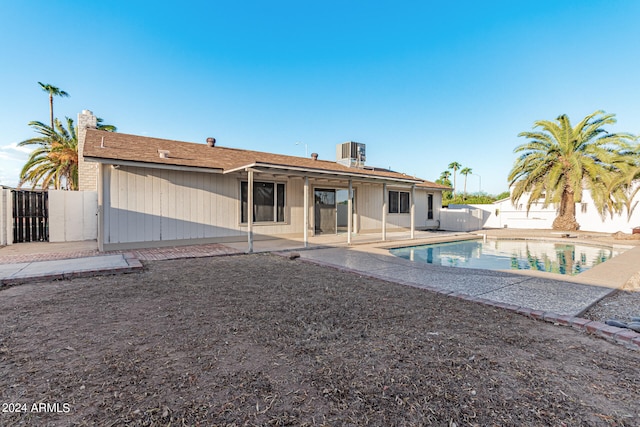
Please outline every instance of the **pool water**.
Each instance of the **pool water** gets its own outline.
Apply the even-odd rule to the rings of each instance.
[[[521,240],[494,240],[490,241],[472,240],[460,241],[391,249],[390,253],[396,256],[414,261],[444,266],[493,270],[535,270],[568,275],[577,275],[623,252],[624,250],[601,246],[543,241]]]

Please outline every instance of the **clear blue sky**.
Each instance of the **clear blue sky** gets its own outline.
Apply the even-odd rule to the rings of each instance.
[[[494,194],[507,190],[507,175],[515,159],[513,148],[525,141],[516,134],[531,129],[533,122],[566,113],[576,122],[598,108],[617,115],[618,124],[610,130],[640,133],[640,0],[433,1],[227,1],[179,2],[27,0],[3,2],[0,21],[0,185],[17,185],[19,170],[28,156],[15,144],[34,135],[27,123],[32,120],[48,121],[48,100],[37,81],[60,87],[72,96],[54,99],[55,116],[76,118],[79,111],[87,108],[125,133],[204,143],[208,136],[216,137],[218,145],[304,156],[305,145],[323,159],[335,160],[335,144],[350,140],[367,144],[367,163],[435,180],[455,160],[476,173],[468,178],[468,192],[481,190]]]

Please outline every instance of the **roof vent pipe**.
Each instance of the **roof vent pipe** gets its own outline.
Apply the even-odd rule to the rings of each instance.
[[[208,137],[206,141],[209,147],[215,147],[216,139],[212,137]]]
[[[163,159],[169,158],[169,150],[163,150],[159,149],[158,151],[160,159],[161,158],[165,158]]]
[[[311,154],[311,158],[314,160],[318,160],[318,153],[315,153],[315,152]]]

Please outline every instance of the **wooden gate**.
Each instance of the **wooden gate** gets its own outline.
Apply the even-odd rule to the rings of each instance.
[[[13,239],[14,243],[41,241],[49,241],[48,207],[48,195],[47,191],[12,190],[13,204]]]

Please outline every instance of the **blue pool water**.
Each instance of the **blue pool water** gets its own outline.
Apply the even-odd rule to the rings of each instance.
[[[445,266],[494,270],[537,270],[560,274],[575,275],[585,271],[623,252],[623,250],[607,247],[557,242],[522,240],[494,240],[484,242],[480,240],[469,240],[391,249],[390,254],[413,261]]]

